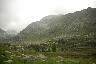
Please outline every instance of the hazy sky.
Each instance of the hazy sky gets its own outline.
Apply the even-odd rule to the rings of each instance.
[[[6,30],[15,30],[19,31],[26,27],[26,26],[32,22],[38,21],[39,20],[43,17],[48,15],[59,14],[65,14],[71,12],[77,11],[88,8],[89,7],[96,7],[96,0],[0,0],[0,27]]]

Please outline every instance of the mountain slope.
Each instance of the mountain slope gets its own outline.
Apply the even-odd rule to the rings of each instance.
[[[96,32],[96,9],[94,8],[90,8],[89,6],[89,8],[79,11],[72,13],[71,13],[64,15],[50,15],[43,18],[39,21],[35,22],[32,23],[28,26],[22,31],[20,32],[18,36],[19,36],[20,39],[18,40],[21,41],[29,43],[28,42],[34,43],[38,42],[36,43],[41,43],[46,40],[54,38],[68,37],[77,36],[83,36],[85,35],[94,37],[94,36]]]
[[[0,39],[5,38],[6,38],[6,32],[0,28]]]
[[[9,31],[4,31],[4,30],[0,28],[0,43],[6,43],[10,41],[10,39],[14,37],[15,36],[17,36],[13,34],[8,32]]]

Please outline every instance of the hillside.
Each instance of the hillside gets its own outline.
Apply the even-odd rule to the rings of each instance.
[[[6,38],[7,33],[3,30],[0,28],[0,39]]]
[[[13,38],[15,36],[17,36],[13,34],[8,32],[9,31],[4,31],[4,30],[0,28],[0,43],[6,43],[10,41],[10,38]]]
[[[94,36],[96,32],[96,9],[94,8],[90,8],[89,6],[89,8],[79,11],[72,13],[71,13],[64,15],[50,15],[43,18],[39,21],[31,23],[31,24],[27,26],[24,30],[20,32],[18,36],[19,36],[20,39],[18,40],[21,41],[25,42],[29,43],[27,42],[36,43],[41,43],[46,40],[55,38],[59,38],[70,37],[68,38],[76,36],[80,37],[78,36],[80,36],[84,37],[83,36],[89,37],[89,36],[93,38],[96,36]]]

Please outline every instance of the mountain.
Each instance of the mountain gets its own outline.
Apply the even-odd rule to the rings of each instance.
[[[4,30],[0,28],[0,43],[4,42],[4,39],[6,39],[8,35],[6,32],[5,30],[4,32]]]
[[[16,43],[20,45],[21,44],[23,44],[25,46],[27,45],[29,50],[30,48],[34,49],[35,47],[35,50],[44,51],[42,52],[46,51],[49,52],[47,51],[62,52],[62,51],[65,52],[70,53],[72,56],[72,54],[83,55],[96,55],[96,8],[92,8],[88,7],[88,8],[83,10],[74,12],[75,13],[71,13],[64,15],[51,15],[43,17],[40,21],[34,22],[29,25],[16,36],[11,38],[7,41],[10,42],[14,44],[16,44]],[[34,45],[35,44],[37,45]]]
[[[6,42],[7,43],[10,39],[11,38],[12,38],[17,35],[13,33],[9,33],[8,31],[4,31],[4,30],[0,28],[0,43],[5,43]]]
[[[0,39],[6,38],[6,34],[7,34],[4,30],[0,28]]]
[[[18,34],[18,32],[14,30],[8,30],[6,31],[9,35],[14,36]]]
[[[71,13],[64,15],[50,15],[43,18],[39,21],[35,22],[34,22],[29,25],[23,30],[18,34],[19,41],[29,43],[29,42],[32,43],[43,43],[41,42],[45,41],[49,39],[56,38],[61,38],[70,37],[68,38],[76,36],[80,37],[78,36],[80,36],[84,37],[83,36],[89,37],[89,36],[94,38],[95,37],[96,29],[96,9],[94,8],[92,8],[88,7],[88,8],[83,10],[74,12],[75,13]]]

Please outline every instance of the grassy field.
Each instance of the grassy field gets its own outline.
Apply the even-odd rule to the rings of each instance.
[[[2,46],[4,45],[1,46],[0,44],[0,64],[96,64],[96,58],[94,57],[93,57],[89,56],[91,57],[87,56],[88,57],[80,56],[67,56],[69,55],[66,56],[64,52],[36,52],[33,50],[26,49],[20,48],[10,48],[13,46],[10,47],[7,45]]]

